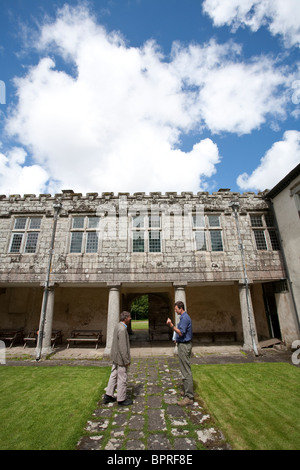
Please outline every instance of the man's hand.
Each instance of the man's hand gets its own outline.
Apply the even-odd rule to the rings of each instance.
[[[166,324],[171,328],[180,336],[182,336],[182,334],[180,330],[176,327],[173,324],[170,318],[168,318]]]

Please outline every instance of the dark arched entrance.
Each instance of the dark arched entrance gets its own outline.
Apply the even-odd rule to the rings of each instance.
[[[172,336],[172,333],[170,329],[166,324],[167,318],[172,316],[171,303],[168,293],[150,293],[146,294],[136,293],[128,294],[123,297],[123,309],[126,310],[131,311],[131,306],[135,299],[143,296],[147,296],[148,302],[148,330],[142,330],[143,333],[136,331],[129,327],[129,331],[132,340],[143,341],[161,341],[170,340]]]

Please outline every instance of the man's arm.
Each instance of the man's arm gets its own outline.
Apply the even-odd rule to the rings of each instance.
[[[167,323],[168,326],[180,336],[182,336],[182,332],[176,327],[175,326],[172,322],[170,318],[168,318]]]
[[[127,332],[124,327],[124,329],[120,331],[119,336],[119,352],[122,358],[122,359],[124,366],[128,366],[130,363],[130,353],[128,349],[128,345],[126,336],[127,334]]]

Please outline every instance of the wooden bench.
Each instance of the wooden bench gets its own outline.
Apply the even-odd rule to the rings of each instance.
[[[36,345],[38,335],[36,330],[32,330],[28,332],[27,332],[24,337],[23,339],[24,341],[24,349],[27,345],[27,343],[34,343]]]
[[[27,335],[23,338],[24,342],[24,349],[27,345],[27,343],[32,343],[37,344],[38,332],[37,330],[32,330],[27,333]],[[63,335],[61,330],[52,330],[51,340],[52,348],[53,349],[54,349],[57,341],[59,341],[61,345]]]
[[[61,344],[62,344],[62,339],[63,335],[61,330],[52,330],[51,341],[52,345],[52,349],[54,349],[57,341],[58,342]]]
[[[21,342],[23,338],[23,334],[24,328],[17,328],[15,329],[1,329],[0,332],[0,340],[10,342],[9,348],[10,348],[14,345],[13,344],[17,342]]]
[[[172,338],[173,333],[168,327],[168,331],[154,329],[150,329],[149,332],[150,341],[170,341]]]
[[[71,333],[71,337],[66,339],[68,343],[67,348],[69,348],[70,344],[70,343],[83,342],[91,342],[95,343],[97,349],[99,344],[102,342],[102,330],[73,330]]]
[[[212,342],[214,343],[216,342],[216,338],[229,338],[236,342],[237,340],[237,333],[234,331],[220,331],[216,332],[199,332],[193,333],[193,338],[201,340],[201,338],[210,337]]]

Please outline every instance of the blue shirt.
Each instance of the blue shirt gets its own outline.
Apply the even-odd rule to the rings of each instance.
[[[177,327],[183,335],[181,336],[176,333],[176,342],[187,342],[192,340],[192,322],[190,316],[186,313],[188,312],[184,312],[180,317],[180,320]]]

